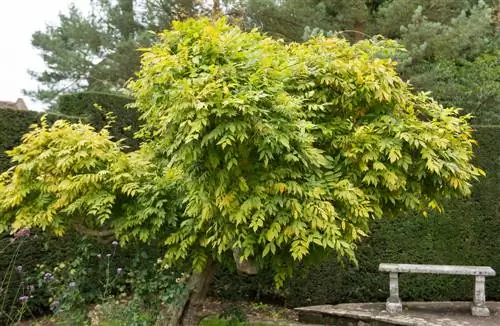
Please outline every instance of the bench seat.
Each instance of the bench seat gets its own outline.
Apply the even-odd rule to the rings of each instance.
[[[379,265],[379,271],[384,272],[411,273],[445,274],[455,275],[490,276],[495,276],[496,274],[494,270],[490,267],[486,266],[467,266],[445,265],[434,265],[412,264],[391,264],[383,263]]]
[[[399,294],[398,274],[403,273],[445,274],[452,275],[467,275],[475,277],[475,283],[473,301],[471,308],[472,315],[477,316],[489,316],[490,312],[485,303],[485,276],[495,276],[496,274],[492,268],[487,266],[466,266],[444,265],[407,264],[397,264],[381,263],[379,266],[379,271],[389,273],[389,284],[390,296],[387,300],[386,309],[389,313],[398,313],[402,312],[402,305]]]

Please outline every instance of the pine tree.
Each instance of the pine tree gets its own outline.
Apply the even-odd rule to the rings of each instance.
[[[500,85],[498,81],[500,39],[496,26],[498,22],[494,8],[483,1],[479,1],[475,4],[470,4],[466,1],[411,1],[397,0],[382,8],[378,18],[382,29],[390,25],[393,31],[385,30],[386,35],[396,37],[408,51],[406,59],[402,60],[399,69],[405,79],[409,79],[418,89],[431,91],[432,96],[446,105],[461,107],[465,113],[471,113],[476,117],[473,123],[492,124],[500,122]],[[397,32],[395,28],[401,18],[395,7],[410,3],[416,7],[409,22],[400,26]]]
[[[197,0],[93,0],[91,4],[91,13],[87,15],[79,11],[75,6],[71,6],[67,14],[60,14],[58,24],[48,25],[45,30],[35,32],[32,37],[32,45],[39,50],[47,66],[46,71],[29,73],[42,85],[37,90],[24,91],[29,95],[50,104],[60,93],[84,90],[107,91],[120,91],[126,82],[139,69],[140,55],[137,48],[149,46],[155,36],[149,31],[160,31],[170,26],[173,20],[195,16],[202,8]]]

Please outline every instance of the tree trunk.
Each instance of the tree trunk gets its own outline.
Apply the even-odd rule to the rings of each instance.
[[[221,17],[222,15],[222,10],[220,0],[214,0],[213,2],[212,13],[212,17],[213,19],[217,19]]]
[[[184,297],[178,300],[182,303],[177,306],[171,306],[161,312],[160,320],[156,326],[198,326],[202,318],[207,316],[203,309],[203,304],[214,276],[215,268],[215,264],[213,260],[209,260],[202,272],[194,272],[190,277],[187,284],[188,291]],[[233,255],[237,268],[240,272],[251,275],[257,274],[258,269],[253,260],[248,259],[241,262],[241,253],[239,249],[234,249]]]
[[[203,303],[209,289],[210,283],[212,282],[215,270],[215,263],[210,259],[202,272],[194,272],[190,277],[187,284],[188,291],[184,298],[181,298],[181,305],[163,312],[166,317],[159,324],[163,326],[197,326],[205,316],[203,312]]]
[[[364,22],[358,21],[355,24],[354,29],[355,33],[354,34],[354,43],[356,43],[364,39],[365,38],[364,29]]]
[[[188,282],[188,287],[190,294],[182,313],[180,325],[187,326],[198,326],[203,316],[203,302],[206,297],[215,272],[215,265],[213,261],[209,259],[203,271],[199,273],[193,273]]]

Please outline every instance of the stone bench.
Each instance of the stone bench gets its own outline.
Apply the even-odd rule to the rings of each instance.
[[[496,276],[495,272],[491,267],[483,266],[464,266],[442,265],[403,264],[393,264],[381,263],[379,266],[379,271],[389,273],[389,282],[390,296],[387,300],[386,305],[386,310],[390,313],[398,313],[402,312],[402,304],[399,295],[398,274],[403,273],[415,273],[438,274],[461,275],[466,275],[475,276],[475,287],[471,311],[473,316],[489,316],[489,310],[485,303],[485,276]]]

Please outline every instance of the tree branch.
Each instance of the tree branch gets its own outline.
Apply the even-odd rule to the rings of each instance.
[[[91,229],[79,223],[75,223],[74,226],[77,231],[86,235],[92,236],[95,237],[108,237],[114,235],[114,231],[112,230],[102,230],[100,231]]]

